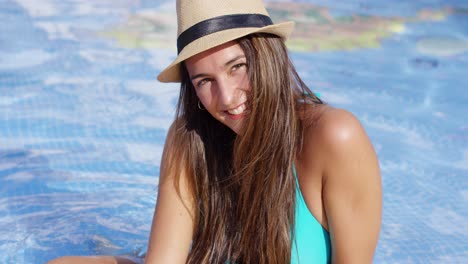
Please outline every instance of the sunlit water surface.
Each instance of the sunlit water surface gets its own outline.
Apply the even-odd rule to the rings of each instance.
[[[175,15],[172,1],[105,0],[97,1],[75,0],[0,0],[0,263],[42,263],[57,256],[106,254],[140,256],[144,254],[157,193],[159,163],[166,132],[173,118],[178,92],[177,85],[156,83],[155,75],[174,58]],[[380,1],[307,1],[294,16],[312,31],[301,43],[293,41],[306,33],[297,33],[289,44],[292,56],[302,77],[326,101],[335,106],[348,109],[361,120],[374,144],[380,161],[384,193],[383,225],[374,263],[468,263],[468,186],[467,182],[468,166],[468,5],[466,1]],[[285,10],[299,9],[293,1],[281,1]]]

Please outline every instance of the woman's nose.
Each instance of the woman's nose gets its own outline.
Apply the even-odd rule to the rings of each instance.
[[[221,78],[217,80],[217,92],[218,102],[220,106],[227,107],[232,106],[232,103],[236,103],[234,101],[236,97],[236,94],[238,90],[237,85],[232,79],[228,78]]]

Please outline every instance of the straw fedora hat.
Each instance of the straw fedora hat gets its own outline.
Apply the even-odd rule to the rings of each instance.
[[[161,82],[180,82],[181,77],[180,74],[179,64],[183,61],[197,54],[225,43],[253,33],[269,33],[277,35],[285,39],[288,37],[294,26],[294,22],[287,22],[275,24],[272,21],[261,0],[177,0],[176,7],[178,22],[177,46],[178,52],[177,58],[166,68],[158,75],[157,79]]]

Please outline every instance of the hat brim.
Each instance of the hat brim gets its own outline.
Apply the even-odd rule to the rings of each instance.
[[[175,60],[158,75],[157,79],[161,82],[180,82],[181,80],[179,65],[181,62],[195,55],[225,43],[253,33],[269,33],[277,35],[286,40],[294,28],[294,22],[290,21],[259,28],[238,28],[221,31],[202,37],[190,43],[183,49]]]

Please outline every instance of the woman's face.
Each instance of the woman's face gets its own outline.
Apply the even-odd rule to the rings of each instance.
[[[201,53],[187,59],[185,63],[191,80],[197,95],[204,108],[215,118],[238,134],[241,130],[244,117],[247,113],[247,94],[250,90],[250,84],[248,74],[246,57],[240,46],[234,42],[229,42]]]

